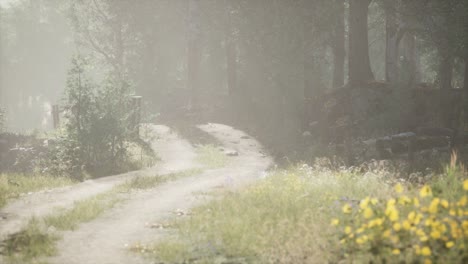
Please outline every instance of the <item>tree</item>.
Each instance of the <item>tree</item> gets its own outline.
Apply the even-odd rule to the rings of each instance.
[[[345,22],[344,18],[345,12],[345,0],[334,0],[335,7],[336,13],[335,18],[336,18],[333,35],[333,45],[332,43],[333,51],[333,85],[332,83],[333,88],[341,88],[344,84],[344,68],[346,52],[345,49]]]
[[[386,40],[385,73],[386,81],[390,83],[395,83],[399,80],[398,73],[399,72],[398,65],[399,55],[398,50],[400,38],[399,35],[399,28],[397,14],[397,10],[396,1],[392,0],[384,1],[385,16],[386,30]]]
[[[71,17],[77,35],[75,39],[78,45],[87,50],[89,50],[101,60],[109,67],[113,76],[123,87],[128,75],[128,63],[129,50],[135,40],[128,30],[128,21],[127,16],[130,14],[125,11],[131,3],[127,1],[97,0],[85,0],[81,1],[71,1]]]
[[[349,9],[350,11],[349,18],[349,81],[353,84],[357,84],[369,81],[374,80],[374,76],[371,69],[369,56],[368,25],[368,9],[372,0],[349,0]]]

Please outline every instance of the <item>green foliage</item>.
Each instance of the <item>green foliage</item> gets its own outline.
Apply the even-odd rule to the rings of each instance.
[[[132,161],[129,149],[132,143],[139,145],[145,151],[152,155],[151,148],[135,135],[135,127],[131,124],[132,110],[130,106],[130,87],[124,82],[110,78],[102,87],[98,87],[87,78],[87,61],[79,56],[72,61],[72,68],[69,73],[66,92],[66,99],[63,106],[66,122],[55,139],[56,145],[49,154],[43,167],[53,174],[61,174],[65,173],[75,178],[82,178],[87,172],[93,176],[99,176],[136,169],[137,165]]]

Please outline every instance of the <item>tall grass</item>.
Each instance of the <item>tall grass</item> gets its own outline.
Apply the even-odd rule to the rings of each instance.
[[[16,198],[24,194],[31,192],[35,192],[43,190],[51,189],[59,187],[63,187],[75,183],[74,181],[69,178],[61,177],[56,177],[44,175],[33,175],[11,174],[0,174],[0,208],[6,205],[8,200]]]

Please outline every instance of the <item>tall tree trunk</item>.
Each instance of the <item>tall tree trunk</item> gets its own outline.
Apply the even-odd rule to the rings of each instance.
[[[465,93],[467,93],[468,95],[468,54],[466,57],[465,55],[464,61],[465,65],[463,66],[465,66],[464,73],[464,89]]]
[[[465,131],[466,124],[468,123],[468,55],[466,55],[464,59],[464,68],[465,66],[464,73],[464,78],[463,97],[463,118],[461,118],[462,122],[461,127],[462,130],[460,131]]]
[[[441,110],[441,124],[448,128],[453,128],[453,117],[451,109],[450,96],[452,85],[453,72],[454,60],[453,56],[447,52],[445,48],[439,49],[440,53],[440,60],[439,67],[438,76],[440,91],[440,98],[441,102],[440,106]]]
[[[374,80],[374,76],[371,69],[369,54],[368,31],[368,7],[372,0],[349,0],[350,11],[349,18],[350,31],[349,34],[349,81],[353,84],[363,83],[369,81]]]
[[[343,0],[335,0],[336,8],[336,17],[332,48],[333,46],[333,61],[334,68],[333,75],[333,88],[341,88],[344,84],[344,68],[346,52],[345,49],[345,24],[344,17],[345,9],[344,5],[345,1]]]
[[[415,35],[407,32],[402,39],[400,45],[401,50],[401,54],[403,58],[402,62],[404,63],[402,70],[404,72],[404,76],[403,81],[409,85],[409,86],[413,86],[414,83],[420,82],[420,66],[417,48],[416,47],[416,39]]]
[[[187,72],[188,70],[187,83],[188,88],[190,91],[190,103],[189,103],[191,107],[199,105],[200,81],[200,74],[199,67],[200,69],[201,51],[200,36],[201,32],[199,4],[199,0],[188,0],[188,51]]]
[[[454,63],[454,59],[451,55],[444,52],[441,56],[439,66],[438,78],[440,87],[440,89],[445,90],[452,88],[453,69]]]
[[[394,0],[393,0],[383,2],[386,4],[385,9],[386,35],[386,55],[385,60],[386,72],[386,81],[390,83],[395,83],[398,81],[399,77],[398,61],[399,57],[398,50],[398,23],[396,13],[396,6]]]

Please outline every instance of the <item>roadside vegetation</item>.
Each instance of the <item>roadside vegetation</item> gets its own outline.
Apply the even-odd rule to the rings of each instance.
[[[78,201],[69,209],[59,210],[58,212],[40,219],[32,218],[22,231],[12,235],[0,245],[0,253],[5,256],[9,264],[24,263],[40,263],[41,258],[52,256],[56,253],[56,245],[60,240],[60,234],[56,231],[72,231],[79,227],[80,224],[92,221],[97,218],[120,202],[124,202],[128,193],[137,190],[145,190],[157,187],[161,184],[184,177],[188,177],[201,172],[199,169],[194,169],[171,174],[159,176],[139,176],[119,185],[108,191],[86,199]]]
[[[466,263],[468,256],[467,244],[468,240],[468,184],[464,167],[457,163],[454,155],[451,164],[446,167],[444,173],[424,185],[414,185],[404,181],[396,180],[392,174],[385,171],[359,172],[351,170],[331,170],[318,167],[301,166],[273,172],[268,177],[257,184],[244,190],[228,193],[206,205],[196,208],[190,218],[175,221],[176,234],[152,245],[138,245],[132,249],[164,263],[213,263],[217,261],[233,261],[237,263],[344,263]]]
[[[6,205],[8,201],[12,199],[17,198],[28,193],[33,192],[41,191],[50,189],[67,186],[76,183],[72,179],[63,177],[58,177],[43,175],[33,175],[11,174],[0,174],[0,208]]]

